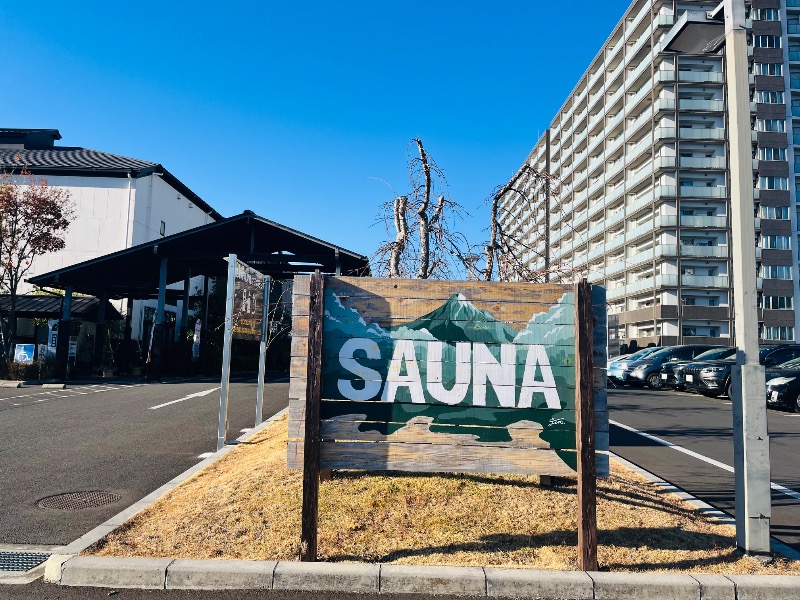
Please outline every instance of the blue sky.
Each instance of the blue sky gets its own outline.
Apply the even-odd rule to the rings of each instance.
[[[374,226],[380,203],[393,198],[390,188],[373,178],[385,180],[401,193],[407,186],[406,156],[409,139],[419,136],[446,175],[451,196],[472,214],[461,227],[476,244],[486,238],[486,195],[513,175],[628,5],[627,0],[574,0],[569,3],[534,1],[351,2],[80,2],[3,3],[0,7],[0,32],[7,64],[0,109],[3,127],[51,127],[62,131],[61,144],[87,147],[161,163],[226,217],[246,209],[369,256],[386,237],[382,226]]]

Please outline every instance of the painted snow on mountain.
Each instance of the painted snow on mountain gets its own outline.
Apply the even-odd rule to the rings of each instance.
[[[563,295],[556,304],[546,311],[533,314],[526,327],[515,336],[514,343],[523,344],[564,345],[574,344],[574,313],[573,298],[574,294],[570,292]]]

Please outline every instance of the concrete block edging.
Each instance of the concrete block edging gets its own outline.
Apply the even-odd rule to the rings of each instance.
[[[555,598],[574,600],[630,599],[667,600],[749,600],[793,600],[800,597],[800,576],[738,576],[608,572],[551,571],[481,567],[420,566],[364,563],[328,563],[320,562],[158,559],[55,555],[47,561],[45,580],[67,586],[158,589],[250,589],[308,591],[337,591],[379,594],[412,593],[490,597]]]

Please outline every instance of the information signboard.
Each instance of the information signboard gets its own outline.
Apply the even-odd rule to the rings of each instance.
[[[320,468],[444,472],[478,472],[574,476],[577,470],[576,425],[576,336],[574,285],[429,281],[335,277],[324,277],[320,395]],[[309,278],[297,276],[294,287],[288,467],[303,468],[309,339]],[[597,475],[608,475],[608,418],[602,369],[594,377],[594,399]],[[606,366],[605,295],[603,288],[593,288],[594,324],[594,360]]]
[[[240,339],[256,341],[262,340],[262,307],[264,291],[264,275],[237,259],[235,263],[235,279],[233,305],[232,335],[234,339]]]

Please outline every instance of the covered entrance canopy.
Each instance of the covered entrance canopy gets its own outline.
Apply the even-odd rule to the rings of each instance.
[[[153,375],[160,376],[160,329],[163,324],[168,285],[183,282],[183,314],[179,316],[179,327],[185,330],[187,324],[190,277],[201,276],[210,277],[227,276],[227,255],[232,254],[262,273],[277,279],[291,279],[295,274],[308,273],[318,269],[324,273],[359,276],[369,275],[369,261],[366,257],[258,216],[250,210],[239,215],[30,278],[28,282],[34,285],[65,290],[63,312],[56,359],[57,371],[66,370],[68,345],[65,333],[69,331],[74,292],[93,295],[104,301],[111,298],[132,300],[158,297],[158,305],[153,333]],[[130,340],[130,321],[128,317],[125,337]],[[104,315],[102,310],[97,322],[103,329]],[[186,335],[179,335],[180,342],[185,343]],[[177,290],[170,290],[170,294],[181,293]]]
[[[39,286],[73,291],[108,298],[149,298],[158,292],[161,280],[162,260],[166,259],[166,283],[170,284],[184,280],[188,276],[226,276],[228,263],[223,259],[231,253],[261,272],[274,278],[291,278],[295,274],[312,272],[316,269],[330,274],[369,275],[368,258],[266,219],[247,211],[242,214],[47,273],[30,278],[27,282]]]

